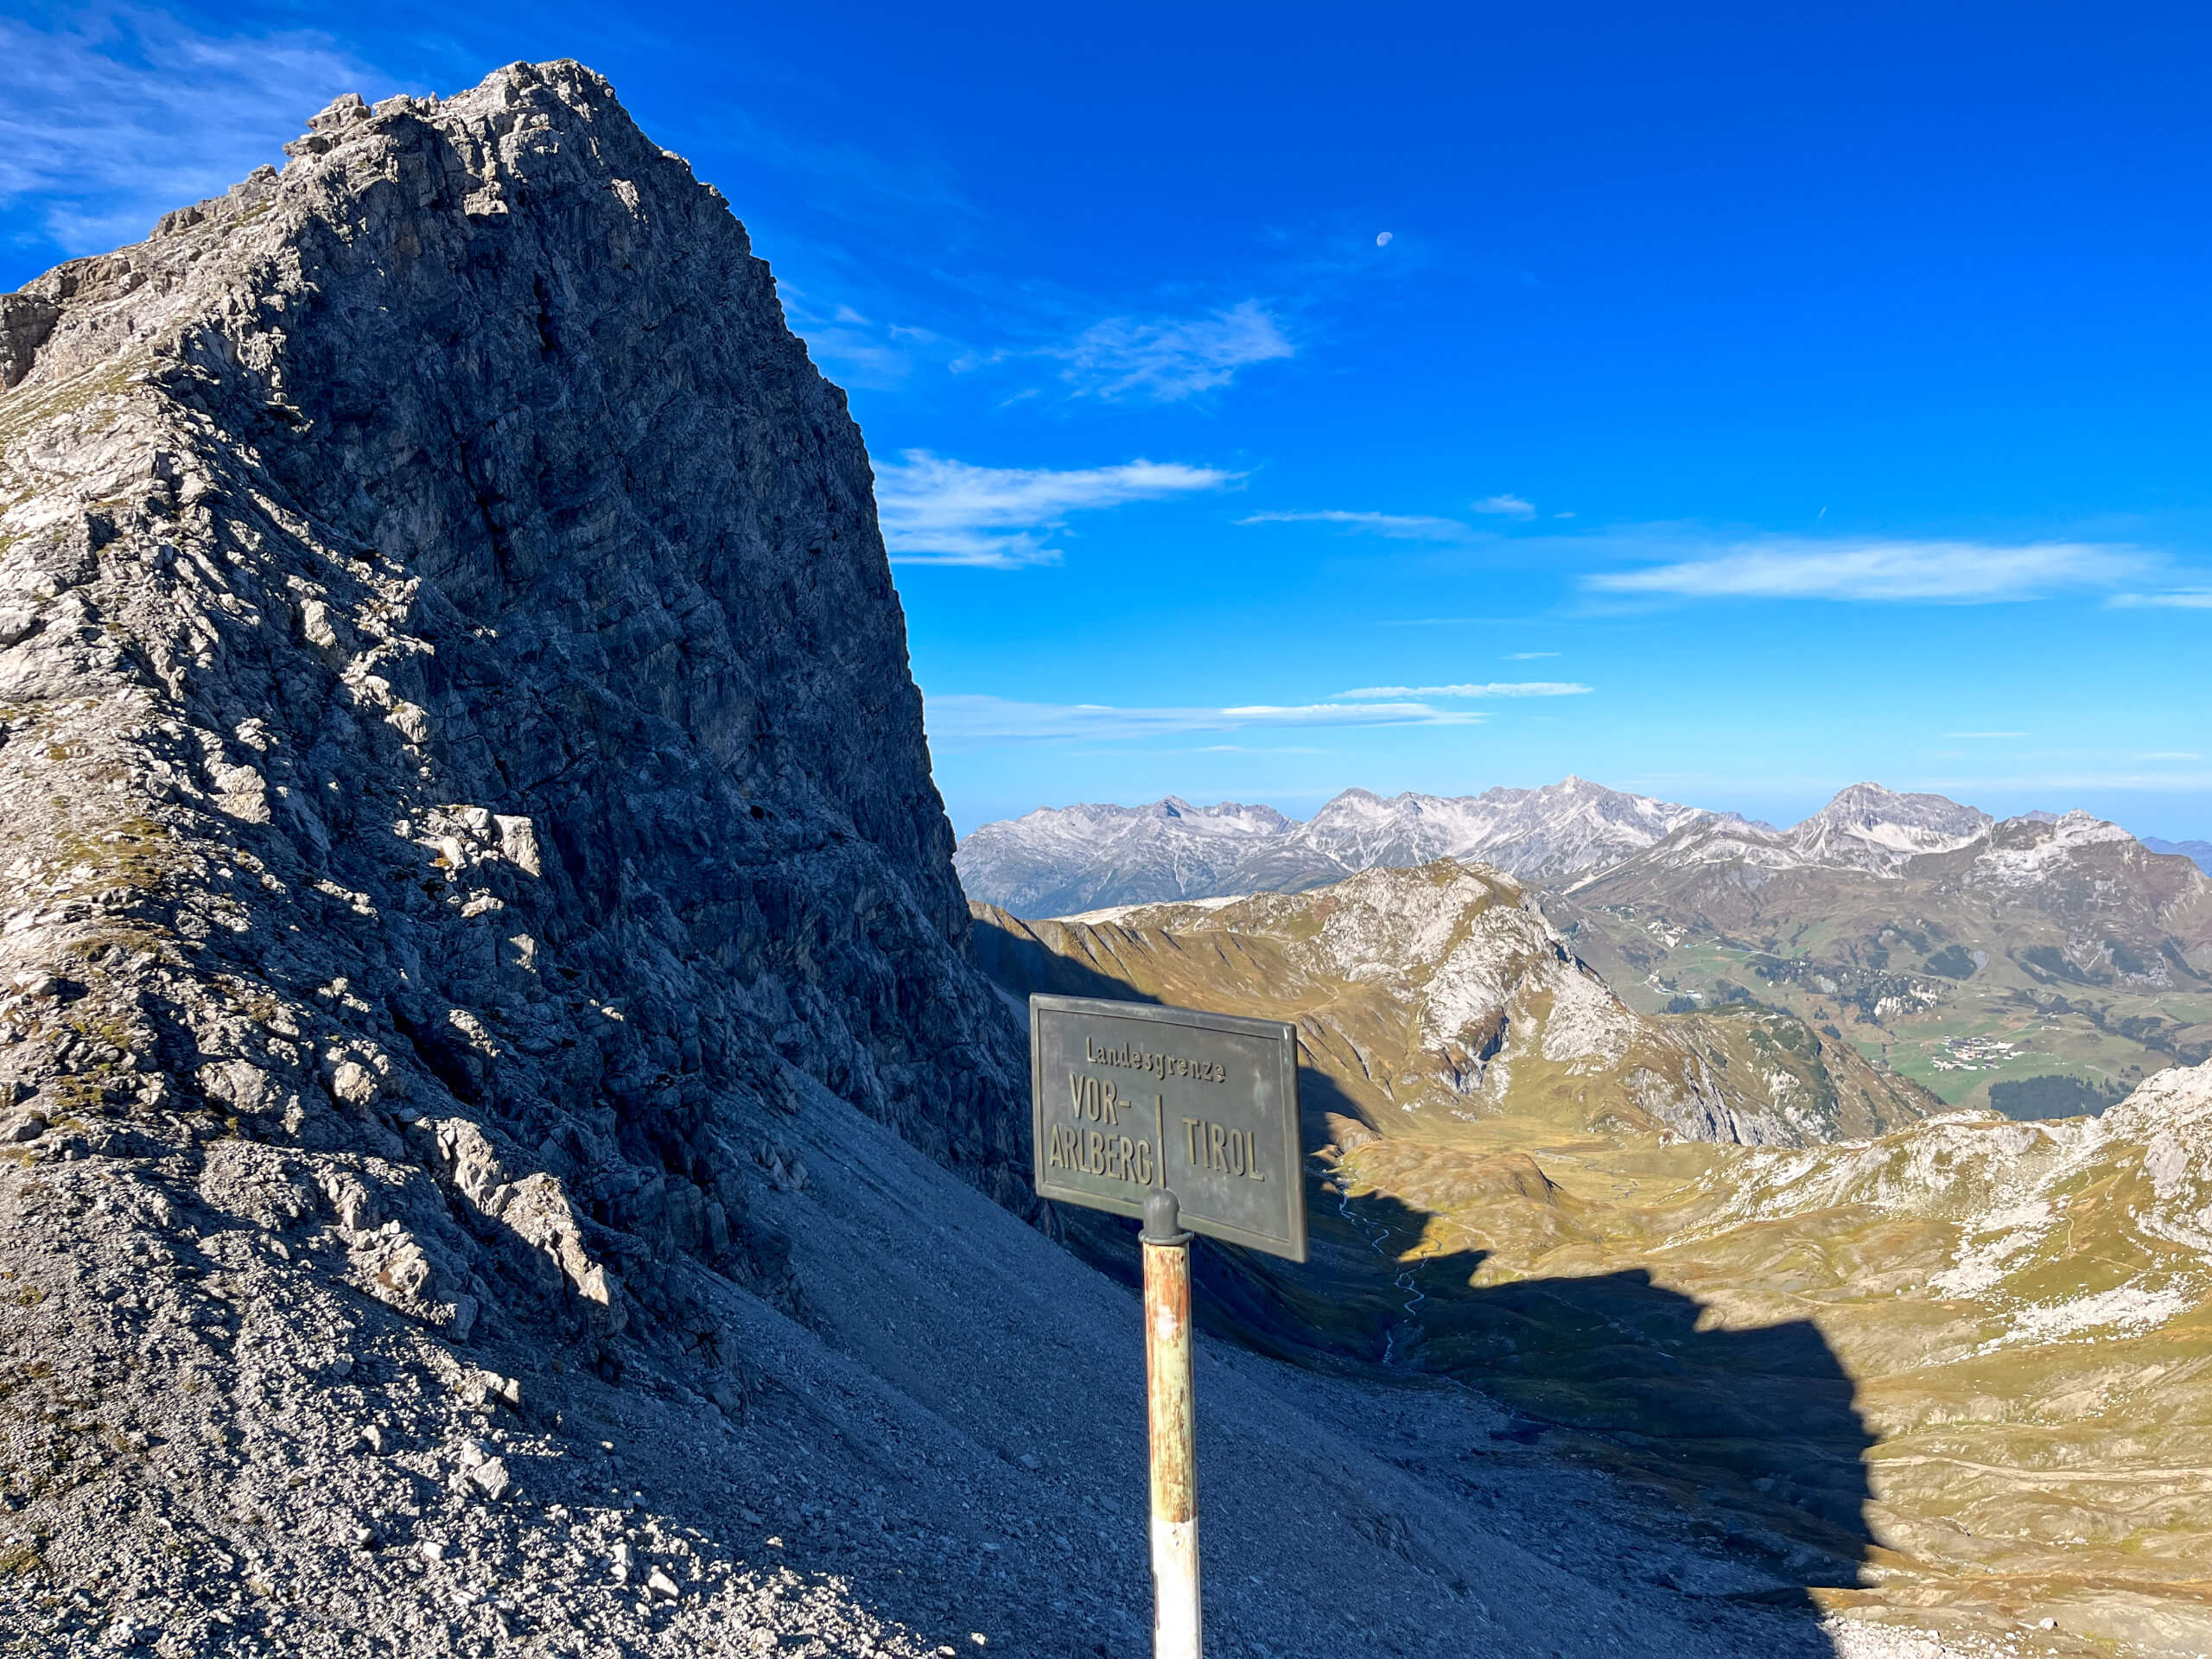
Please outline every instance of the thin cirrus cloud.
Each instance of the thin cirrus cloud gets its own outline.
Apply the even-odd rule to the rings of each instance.
[[[359,62],[330,36],[310,29],[220,35],[199,31],[159,11],[126,8],[93,8],[46,28],[0,17],[0,50],[8,62],[9,93],[0,103],[0,204],[28,209],[48,238],[72,253],[96,251],[143,237],[161,213],[226,188],[262,162],[282,162],[281,144],[303,130],[308,115],[341,92],[391,90],[388,79]]]
[[[2107,602],[2112,607],[2125,608],[2158,608],[2212,609],[2212,588],[2187,588],[2159,593],[2123,593],[2113,595]]]
[[[1426,686],[1382,686],[1355,689],[1337,694],[1342,699],[1427,698],[1465,699],[1550,697],[1592,694],[1593,688],[1581,683],[1533,682],[1443,684]]]
[[[1502,493],[1479,499],[1471,504],[1471,510],[1481,514],[1524,520],[1534,518],[1536,511],[1534,504],[1510,493]]]
[[[1092,325],[1068,344],[1046,353],[1066,363],[1061,376],[1077,395],[1112,400],[1141,397],[1165,403],[1181,401],[1229,385],[1242,368],[1294,356],[1294,347],[1274,319],[1256,300],[1249,300],[1204,317],[1146,321],[1128,317],[1109,318]]]
[[[2064,591],[2111,587],[2144,571],[2153,561],[2142,550],[2126,545],[2054,542],[2009,545],[1969,542],[1899,540],[1831,542],[1774,538],[1728,545],[1710,554],[1638,569],[1591,574],[1582,578],[1586,588],[1604,593],[1710,599],[1749,598],[1955,603],[1982,603],[2027,600]]]
[[[1007,569],[1058,562],[1062,555],[1049,543],[1071,513],[1224,488],[1237,475],[1213,468],[1138,460],[1117,466],[1071,470],[1002,468],[976,466],[914,448],[877,468],[876,504],[887,547],[897,563]]]
[[[1147,738],[1176,734],[1246,730],[1475,724],[1486,718],[1481,713],[1440,709],[1417,701],[1356,702],[1340,699],[1301,706],[1248,705],[1231,707],[1131,707],[1030,702],[981,694],[925,697],[926,726],[932,741],[958,746],[988,742]]]
[[[1241,526],[1284,523],[1313,523],[1336,525],[1354,532],[1371,534],[1392,539],[1429,542],[1452,542],[1468,540],[1477,533],[1469,525],[1446,518],[1341,510],[1264,512],[1249,515],[1235,521]]]
[[[848,303],[834,301],[819,308],[807,291],[785,280],[777,287],[788,326],[805,340],[810,353],[818,362],[832,367],[844,385],[877,389],[894,388],[907,383],[918,365],[949,361],[960,349],[957,342],[925,327],[869,317]]]

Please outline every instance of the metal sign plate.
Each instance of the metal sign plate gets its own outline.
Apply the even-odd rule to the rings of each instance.
[[[1148,1192],[1164,1186],[1176,1194],[1183,1225],[1198,1232],[1303,1262],[1306,1249],[1294,1028],[1287,1023],[1135,1003],[1039,995],[1029,998],[1036,1190],[1043,1198],[1137,1217]]]

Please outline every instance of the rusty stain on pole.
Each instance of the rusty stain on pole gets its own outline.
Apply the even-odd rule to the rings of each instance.
[[[1181,1230],[1177,1198],[1171,1191],[1155,1190],[1145,1198],[1142,1242],[1150,1473],[1150,1544],[1155,1598],[1154,1659],[1201,1659],[1202,1647],[1195,1491],[1195,1432],[1189,1232]]]

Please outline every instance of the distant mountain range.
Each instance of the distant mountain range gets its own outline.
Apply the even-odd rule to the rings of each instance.
[[[2177,842],[2154,836],[2141,836],[2142,844],[2157,854],[2189,857],[2208,874],[2212,874],[2212,842],[2196,840]]]
[[[1371,868],[1412,868],[1444,856],[1489,864],[1523,881],[1557,887],[1592,877],[1665,842],[1679,861],[1743,861],[1767,869],[1815,865],[1893,873],[1906,859],[1963,846],[1990,829],[1990,815],[1936,795],[1897,793],[1872,784],[1853,785],[1812,817],[1787,830],[1721,813],[1621,791],[1572,775],[1556,785],[1450,798],[1407,792],[1387,798],[1359,788],[1344,791],[1303,823],[1267,805],[1198,806],[1174,796],[1142,807],[1090,804],[1044,810],[980,828],[960,845],[955,862],[969,898],[1029,918],[1070,915],[1096,908],[1313,888]]]
[[[1704,815],[1607,867],[1590,871],[1568,886],[1580,887],[1640,858],[1656,868],[1677,869],[1710,864],[1728,864],[1769,871],[1815,868],[1852,869],[1892,876],[1915,858],[1965,847],[1986,833],[1994,822],[1989,814],[1937,795],[1900,793],[1863,782],[1842,790],[1825,807],[1785,831],[1732,816]]]
[[[1523,883],[1574,950],[1637,1013],[1703,1011],[1750,1001],[1787,1010],[1958,1106],[1990,1107],[2023,1116],[2098,1110],[2151,1071],[2212,1056],[2212,880],[2193,859],[2207,843],[2145,842],[2088,814],[2037,812],[2004,821],[1948,798],[1856,784],[1788,830],[1569,779],[1538,790],[1494,790],[1468,798],[1347,791],[1303,824],[1265,805],[1086,806],[1042,810],[976,830],[954,861],[969,896],[1020,916],[1087,918],[1124,906],[1310,890],[1376,867],[1411,868],[1443,857],[1500,868]]]
[[[1267,806],[1226,803],[1202,808],[1174,797],[1146,806],[1080,805],[1040,810],[980,828],[962,842],[954,860],[969,897],[1027,918],[1065,916],[1096,908],[1313,888],[1373,868],[1413,868],[1445,856],[1486,863],[1525,881],[1553,881],[1612,866],[1688,824],[1725,816],[1632,794],[1573,777],[1539,789],[1497,788],[1472,797],[1448,798],[1408,793],[1386,798],[1361,789],[1346,790],[1303,823]]]
[[[1992,831],[1998,821],[1984,811],[1936,794],[1897,792],[1869,782],[1847,786],[1816,813],[1785,830],[1741,817],[1619,791],[1573,775],[1554,785],[1453,798],[1408,792],[1387,798],[1361,788],[1344,791],[1303,823],[1266,805],[1226,803],[1202,807],[1174,796],[1142,807],[1092,804],[1045,809],[980,827],[961,843],[954,861],[969,897],[1032,919],[1109,907],[1310,889],[1373,868],[1413,868],[1442,856],[1488,864],[1526,882],[1571,892],[1649,851],[1656,868],[1719,863],[1772,871],[1821,867],[1898,875],[1913,858],[1962,849]],[[2188,858],[2212,874],[2212,842],[2140,839],[2151,853]],[[2082,815],[2035,811],[2011,823],[2101,823]],[[2115,825],[2099,831],[2133,840]]]

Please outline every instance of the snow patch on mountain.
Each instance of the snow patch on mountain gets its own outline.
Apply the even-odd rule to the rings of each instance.
[[[2041,832],[2029,844],[1993,847],[1975,859],[1977,872],[1985,880],[2004,887],[2023,887],[2042,880],[2082,849],[2105,843],[2129,842],[2133,839],[2126,830],[2078,810],[2053,817],[2040,814],[2012,823],[2022,825],[2031,823]]]
[[[1174,797],[1142,807],[1086,804],[1039,810],[979,828],[961,844],[955,863],[969,896],[1020,915],[1043,916],[1262,891],[1301,892],[1372,868],[1414,868],[1441,857],[1487,863],[1525,880],[1548,880],[1617,863],[1687,825],[1717,817],[1711,812],[1624,792],[1571,776],[1536,789],[1495,788],[1478,796],[1449,798],[1407,792],[1388,798],[1362,789],[1346,790],[1302,824],[1268,807],[1226,803],[1202,808]]]
[[[1824,807],[1789,831],[1791,842],[1807,862],[1889,869],[1921,855],[1956,849],[1982,836],[1994,822],[1989,814],[1932,793],[1899,793],[1870,782],[1847,786]]]
[[[1915,858],[1958,850],[1989,834],[1995,822],[1987,813],[1937,795],[1894,791],[1872,783],[1859,783],[1840,791],[1826,806],[1786,830],[1737,818],[1710,815],[1687,824],[1635,858],[1643,866],[1662,870],[1726,864],[1753,872],[1814,868],[1860,869],[1883,876],[1897,876]],[[1618,866],[1592,869],[1567,889],[1572,893],[1613,874]]]

